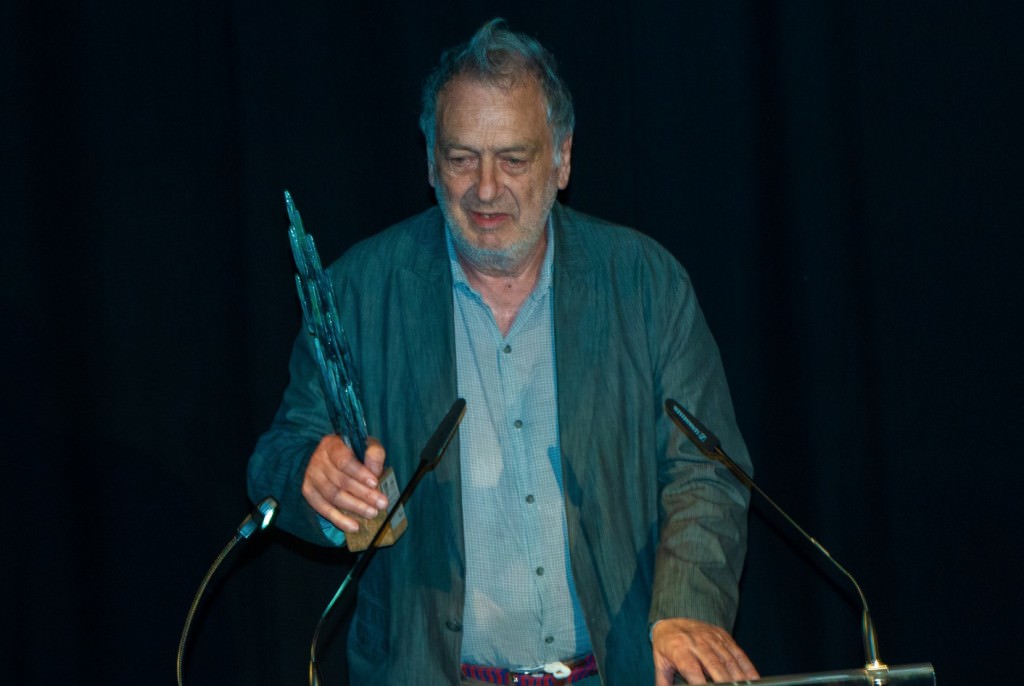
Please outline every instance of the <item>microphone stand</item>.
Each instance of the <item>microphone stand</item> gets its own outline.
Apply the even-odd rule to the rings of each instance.
[[[177,686],[183,686],[183,671],[185,650],[192,622],[201,600],[212,577],[222,563],[239,542],[249,539],[255,532],[261,532],[270,526],[277,513],[279,503],[272,497],[267,497],[259,503],[241,523],[238,527],[235,535],[222,550],[211,565],[203,579],[195,595],[187,615],[179,643],[176,662]]]
[[[309,675],[310,686],[324,686],[317,660],[317,652],[320,634],[326,619],[339,599],[344,597],[347,604],[358,581],[373,557],[394,513],[407,502],[418,484],[427,473],[435,468],[446,451],[465,412],[466,403],[464,399],[459,398],[453,404],[423,449],[419,465],[415,473],[401,493],[397,503],[393,504],[368,547],[349,571],[323,612],[316,626],[310,646]]]
[[[675,400],[668,398],[665,402],[665,409],[670,418],[699,450],[703,455],[724,465],[745,486],[758,494],[797,531],[821,553],[849,580],[859,597],[862,608],[862,635],[866,662],[865,669],[874,680],[882,680],[888,669],[887,665],[881,662],[878,656],[876,631],[870,615],[866,598],[859,584],[850,572],[834,558],[822,544],[807,532],[753,481],[751,477],[733,460],[724,451],[718,438]]]

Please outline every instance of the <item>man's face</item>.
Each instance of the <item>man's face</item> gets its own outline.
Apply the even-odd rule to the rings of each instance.
[[[515,273],[542,244],[547,218],[558,191],[568,184],[570,169],[571,136],[562,143],[559,164],[555,164],[551,129],[547,122],[545,101],[539,84],[532,78],[525,78],[508,90],[461,76],[454,79],[442,90],[437,102],[437,130],[434,165],[429,168],[429,179],[451,230],[458,253],[476,268],[495,274]]]

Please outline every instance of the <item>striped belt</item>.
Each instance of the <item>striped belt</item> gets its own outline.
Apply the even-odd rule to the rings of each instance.
[[[552,674],[541,670],[534,670],[527,672],[521,672],[500,668],[466,664],[462,664],[461,669],[463,677],[487,683],[502,684],[518,686],[561,686],[574,683],[598,673],[596,659],[592,654],[563,664],[570,670],[566,676]]]

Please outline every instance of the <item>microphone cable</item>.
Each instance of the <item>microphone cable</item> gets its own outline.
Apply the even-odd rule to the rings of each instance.
[[[238,527],[236,533],[214,560],[203,579],[194,597],[188,612],[179,642],[176,663],[177,685],[183,686],[184,659],[187,642],[193,620],[202,598],[211,579],[222,563],[236,546],[242,541],[249,539],[254,533],[262,531],[269,527],[278,512],[278,502],[272,497],[267,497],[258,504],[241,523]]]

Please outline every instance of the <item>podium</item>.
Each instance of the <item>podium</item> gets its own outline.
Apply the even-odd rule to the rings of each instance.
[[[821,672],[768,677],[756,680],[728,682],[734,686],[746,685],[753,686],[803,686],[807,685],[828,686],[886,686],[890,685],[901,686],[935,686],[935,674],[933,666],[929,663],[920,663],[888,667],[878,670],[869,670],[865,668],[843,671]]]

